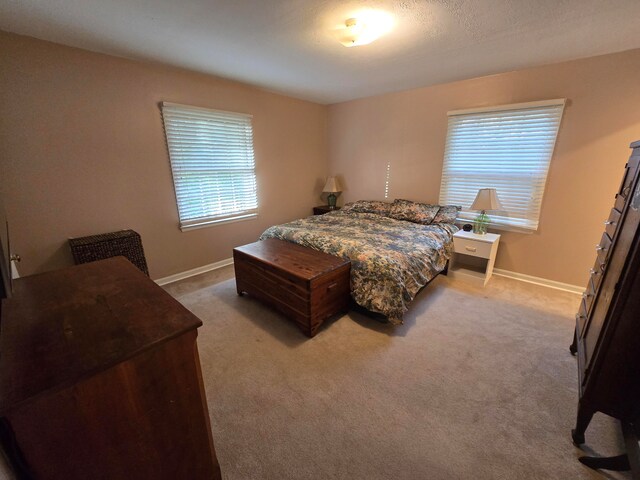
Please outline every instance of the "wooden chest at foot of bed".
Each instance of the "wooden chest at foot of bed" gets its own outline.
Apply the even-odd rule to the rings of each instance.
[[[306,335],[313,337],[325,319],[337,313],[348,309],[350,297],[350,261],[292,243],[275,239],[267,239],[233,249],[234,264],[238,294],[248,293],[268,304],[295,321]]]

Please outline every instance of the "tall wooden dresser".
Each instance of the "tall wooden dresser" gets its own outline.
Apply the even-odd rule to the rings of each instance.
[[[598,245],[595,263],[577,315],[574,342],[570,350],[578,355],[579,383],[579,400],[576,427],[572,432],[573,442],[582,445],[585,441],[584,433],[594,413],[598,411],[621,420],[628,434],[634,433],[640,420],[640,183],[640,140],[631,144],[632,154],[626,166],[621,185],[609,217],[605,223],[605,230]],[[623,460],[634,462],[629,451],[629,458]],[[607,468],[601,465],[595,468]]]
[[[208,480],[221,478],[212,438],[196,343],[197,331],[202,322],[122,256],[23,278],[16,281],[12,298],[3,301],[0,340],[0,438],[19,479],[76,480],[181,479]]]

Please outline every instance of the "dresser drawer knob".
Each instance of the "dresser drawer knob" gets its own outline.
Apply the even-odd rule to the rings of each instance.
[[[468,251],[472,252],[476,252],[478,250],[474,247],[465,246],[465,249]]]
[[[596,251],[600,252],[601,251],[605,251],[608,249],[600,245],[597,245],[596,247]]]
[[[582,294],[582,297],[586,299],[592,296],[592,294],[587,292],[586,292]]]
[[[585,315],[580,314],[576,314],[576,319],[581,320],[579,319],[584,319],[586,318]]]
[[[603,223],[607,226],[612,225],[616,225],[617,223],[616,221],[612,221],[608,220]]]
[[[589,272],[592,275],[597,275],[598,273],[599,272],[594,269],[592,267]]]

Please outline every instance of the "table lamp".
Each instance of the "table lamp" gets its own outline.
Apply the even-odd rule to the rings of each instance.
[[[479,234],[486,234],[489,221],[489,217],[485,212],[489,210],[499,210],[503,208],[500,202],[495,188],[484,188],[479,190],[477,195],[473,203],[470,208],[473,210],[477,210],[482,211],[474,221],[474,233]]]
[[[339,194],[341,191],[341,187],[338,181],[335,177],[328,177],[325,185],[323,189],[323,193],[329,193],[327,198],[328,204],[330,209],[336,209],[337,192]]]

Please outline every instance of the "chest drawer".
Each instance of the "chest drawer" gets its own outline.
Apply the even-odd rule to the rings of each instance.
[[[609,254],[612,241],[608,234],[604,233],[599,244],[596,247],[597,254],[598,258],[602,263],[606,262]]]
[[[491,243],[476,240],[454,237],[454,245],[455,253],[469,255],[482,258],[489,258],[491,253],[492,245]]]
[[[594,267],[590,271],[590,282],[593,286],[594,292],[597,292],[602,279],[604,268],[603,264],[597,259]]]
[[[628,200],[630,192],[631,187],[637,170],[637,161],[635,162],[629,162],[625,167],[625,173],[622,180],[621,184],[619,188],[618,194],[625,198],[625,200]]]
[[[623,210],[626,203],[626,198],[620,194],[616,194],[614,206],[616,210],[621,211]]]
[[[605,222],[605,230],[608,235],[613,239],[616,232],[621,214],[617,209],[613,208],[610,213],[609,217]]]
[[[576,319],[578,331],[579,334],[583,334],[582,333],[586,324],[587,318],[587,308],[585,300],[583,298],[580,304],[580,307],[576,315]]]
[[[582,295],[584,301],[586,306],[586,312],[589,313],[591,309],[593,303],[595,299],[596,287],[593,281],[593,277],[591,277],[587,283],[587,287],[585,291]]]

